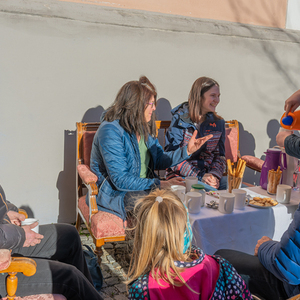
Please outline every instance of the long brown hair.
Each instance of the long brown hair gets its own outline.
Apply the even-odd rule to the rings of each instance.
[[[119,123],[127,132],[142,135],[143,135],[147,141],[148,134],[154,135],[156,134],[155,117],[155,113],[153,112],[150,122],[146,122],[144,114],[146,108],[152,96],[154,96],[155,104],[156,106],[156,98],[157,94],[156,90],[154,86],[149,80],[146,76],[142,76],[138,81],[130,81],[124,84],[119,91],[113,104],[108,108],[103,120],[111,122],[115,120],[119,120]]]
[[[150,271],[152,276],[157,282],[161,279],[175,286],[181,286],[186,283],[180,274],[180,270],[175,266],[174,261],[188,261],[183,252],[184,242],[184,235],[185,231],[188,227],[187,222],[187,213],[186,209],[179,198],[172,191],[156,189],[148,195],[137,201],[134,212],[137,214],[137,225],[135,229],[135,236],[132,256],[129,268],[127,284],[135,280]],[[160,197],[161,202],[157,201],[157,197]]]
[[[202,102],[204,98],[204,93],[206,92],[214,86],[218,86],[219,88],[219,84],[213,79],[206,77],[200,77],[194,82],[190,91],[188,99],[189,109],[189,115],[192,122],[199,122],[199,118],[202,114],[201,110],[202,104]],[[214,112],[215,113],[213,113],[216,119],[222,119],[222,117],[221,117]]]

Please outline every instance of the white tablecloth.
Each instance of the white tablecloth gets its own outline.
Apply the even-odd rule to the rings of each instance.
[[[250,254],[254,254],[254,249],[258,240],[264,235],[278,241],[287,228],[291,221],[300,201],[300,193],[292,190],[292,196],[289,204],[278,204],[277,206],[269,208],[257,208],[246,206],[244,210],[235,210],[230,214],[221,214],[218,210],[205,207],[202,207],[198,214],[190,214],[190,221],[193,229],[194,239],[194,244],[203,249],[206,254],[211,254],[220,249],[232,249],[242,251]],[[268,195],[267,192],[260,187],[252,187],[245,189],[249,193],[257,193],[263,196],[276,197]],[[205,201],[207,203],[217,199],[207,195]]]

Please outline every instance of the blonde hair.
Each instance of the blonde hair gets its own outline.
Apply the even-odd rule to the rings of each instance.
[[[197,79],[196,79],[191,88],[188,99],[189,111],[189,115],[192,122],[199,122],[199,118],[202,113],[201,109],[202,107],[202,102],[204,98],[204,93],[206,92],[214,86],[218,86],[219,88],[219,84],[213,79],[206,77],[201,77]],[[222,117],[221,117],[214,112],[213,113],[216,119],[222,119]]]
[[[188,230],[187,219],[187,213],[186,209],[179,198],[171,190],[160,190],[158,189],[141,199],[137,201],[134,212],[137,214],[137,224],[135,230],[135,234],[133,251],[128,273],[128,280],[125,282],[128,284],[150,271],[152,276],[158,283],[160,278],[170,284],[176,286],[181,286],[184,284],[188,286],[180,274],[183,270],[176,267],[173,261],[188,261],[183,252],[184,242],[184,232]]]

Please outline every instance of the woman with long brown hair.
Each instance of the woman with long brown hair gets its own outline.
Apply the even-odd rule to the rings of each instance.
[[[194,83],[189,94],[188,101],[181,104],[171,111],[173,115],[170,127],[167,132],[165,147],[166,151],[173,151],[178,149],[187,145],[191,137],[196,133],[198,138],[210,134],[214,134],[211,139],[188,159],[172,167],[167,169],[167,179],[178,177],[197,176],[199,180],[204,184],[207,190],[218,189],[226,189],[226,178],[222,176],[225,169],[225,122],[216,112],[216,108],[220,101],[220,88],[218,83],[213,79],[206,77],[200,77]]]
[[[133,208],[135,194],[147,193],[152,189],[158,187],[168,187],[173,184],[179,184],[184,185],[184,181],[181,177],[165,181],[160,181],[154,172],[155,169],[163,169],[171,166],[189,158],[191,154],[197,150],[212,136],[208,135],[197,140],[194,135],[186,146],[174,151],[165,153],[156,138],[155,118],[154,113],[156,106],[156,98],[157,94],[154,85],[149,81],[147,77],[143,76],[137,81],[130,81],[123,85],[111,107],[106,111],[101,124],[94,137],[91,155],[90,164],[91,169],[98,177],[97,183],[99,190],[97,197],[97,204],[99,210],[110,212],[120,217],[125,221],[126,215],[126,211]]]

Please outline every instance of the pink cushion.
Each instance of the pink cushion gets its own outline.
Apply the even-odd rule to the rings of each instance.
[[[36,295],[21,297],[17,297],[14,299],[19,300],[67,300],[67,298],[62,295],[58,294],[40,294]],[[7,300],[6,296],[3,300]]]
[[[125,227],[128,225],[126,220],[123,224],[123,220],[115,215],[107,212],[99,211],[91,218],[91,230],[95,238],[98,239],[105,237],[121,236],[125,235]],[[90,220],[89,219],[89,208],[85,200],[87,196],[82,196],[79,200],[78,207],[82,213],[86,221]]]
[[[85,131],[82,138],[83,146],[83,163],[87,165],[88,166],[90,166],[90,157],[92,146],[93,139],[96,132],[97,131]]]
[[[225,155],[226,159],[230,159],[232,162],[236,162],[238,157],[238,128],[233,127],[231,128],[226,128],[225,131]]]
[[[264,161],[256,157],[249,155],[245,155],[241,157],[242,159],[246,161],[246,165],[249,167],[259,171],[261,171],[263,163],[264,163]]]
[[[84,183],[97,182],[97,176],[90,170],[89,166],[88,166],[84,164],[81,164],[77,166],[77,170],[80,177],[83,181]]]
[[[0,249],[0,270],[4,270],[8,268],[10,264],[11,260],[11,254],[10,250],[6,249]]]

